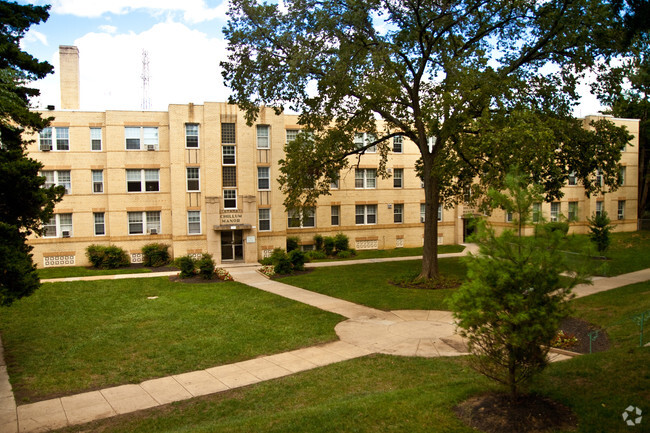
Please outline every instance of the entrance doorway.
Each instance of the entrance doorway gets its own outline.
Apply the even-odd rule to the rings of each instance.
[[[468,238],[472,235],[474,234],[476,221],[475,217],[467,216],[463,218],[463,243],[464,243],[468,242]]]
[[[243,260],[243,239],[242,230],[235,230],[233,231],[221,231],[221,260],[226,261]]]

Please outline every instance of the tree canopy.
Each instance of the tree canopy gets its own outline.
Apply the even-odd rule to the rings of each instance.
[[[469,197],[478,201],[490,186],[501,187],[508,168],[515,163],[535,182],[543,185],[548,199],[558,198],[569,173],[574,172],[589,193],[616,187],[620,149],[629,138],[625,131],[601,120],[588,130],[570,114],[578,97],[575,85],[603,51],[612,15],[611,5],[589,0],[563,0],[555,3],[530,0],[463,0],[454,2],[435,0],[347,0],[288,0],[276,5],[252,0],[232,0],[226,34],[230,56],[223,64],[225,82],[234,91],[230,101],[245,109],[249,123],[254,120],[263,104],[279,111],[286,107],[299,113],[299,122],[308,133],[287,146],[280,179],[287,209],[312,205],[353,161],[350,155],[361,155],[373,145],[383,157],[378,173],[386,175],[385,160],[392,137],[405,136],[419,147],[421,158],[418,168],[425,187],[425,239],[422,278],[437,276],[437,205],[452,205]],[[373,138],[359,146],[354,143],[355,133],[366,132]],[[596,183],[595,170],[605,171],[604,187]]]
[[[30,26],[48,19],[48,7],[21,5],[0,0],[0,99],[0,305],[8,305],[18,298],[31,294],[40,284],[26,238],[32,233],[41,234],[43,222],[51,218],[55,204],[63,195],[63,187],[42,188],[46,180],[38,174],[43,165],[27,156],[25,150],[27,143],[22,137],[24,132],[38,132],[48,124],[48,120],[42,118],[40,114],[30,110],[30,98],[39,94],[38,90],[29,87],[29,82],[44,77],[52,71],[52,66],[45,62],[41,62],[19,48],[20,41]]]

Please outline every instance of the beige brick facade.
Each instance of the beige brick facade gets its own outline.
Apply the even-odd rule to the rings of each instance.
[[[325,236],[342,232],[349,236],[351,247],[359,249],[382,249],[422,246],[423,236],[420,209],[424,194],[414,168],[419,152],[414,144],[404,140],[402,153],[390,152],[387,167],[392,174],[402,172],[402,185],[396,189],[393,178],[372,180],[372,170],[378,168],[379,154],[365,154],[358,169],[368,169],[362,188],[355,187],[355,168],[341,173],[339,187],[320,199],[316,209],[314,227],[289,228],[277,177],[288,130],[298,129],[296,116],[274,114],[272,110],[263,110],[255,125],[248,127],[238,107],[224,103],[206,103],[202,105],[170,105],[167,112],[108,111],[104,112],[50,111],[44,114],[54,117],[49,142],[45,133],[28,148],[30,156],[41,161],[52,182],[66,184],[68,173],[70,191],[56,207],[56,215],[46,237],[31,239],[37,266],[88,265],[84,250],[91,244],[114,244],[127,250],[135,262],[141,260],[140,248],[145,244],[159,242],[168,244],[174,257],[210,252],[218,263],[236,260],[255,262],[277,247],[285,247],[287,236],[298,236],[305,248],[309,248],[316,233]],[[577,220],[571,223],[572,230],[579,233],[587,232],[587,217],[598,209],[606,210],[617,225],[616,231],[633,231],[637,228],[638,121],[614,118],[616,123],[626,125],[635,138],[623,154],[622,163],[625,168],[625,184],[615,193],[586,198],[580,186],[567,186],[558,208],[561,213],[577,212]],[[438,242],[445,245],[463,242],[465,215],[472,210],[460,206],[442,211]],[[496,210],[490,218],[497,225],[506,225],[506,215]],[[551,213],[551,204],[544,203],[541,210],[547,219]],[[363,209],[363,224],[357,224],[356,209]],[[333,209],[338,209],[338,225],[333,217]],[[401,222],[394,221],[401,210]]]

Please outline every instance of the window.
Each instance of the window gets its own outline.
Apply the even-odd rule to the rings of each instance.
[[[625,200],[620,200],[618,201],[617,212],[617,219],[619,220],[623,220],[625,217]]]
[[[376,169],[355,169],[355,188],[374,189],[376,186]]]
[[[188,211],[187,215],[188,219],[188,235],[197,234],[201,234],[201,211]]]
[[[126,150],[158,150],[158,127],[125,127]]]
[[[224,209],[237,209],[237,197],[236,190],[232,189],[224,189],[223,193],[224,197]]]
[[[362,224],[377,224],[377,205],[355,205],[355,222],[357,225]]]
[[[270,167],[257,167],[257,174],[258,190],[270,190]]]
[[[185,125],[186,148],[199,148],[199,125],[197,124],[189,123]]]
[[[68,170],[58,170],[54,171],[42,171],[41,175],[45,177],[45,182],[44,187],[47,188],[54,186],[64,186],[66,194],[70,194],[71,190],[71,172]]]
[[[160,211],[148,211],[146,212],[128,212],[128,216],[129,234],[156,234],[160,233],[161,227],[161,222]]]
[[[443,217],[443,209],[442,205],[439,205],[438,208],[437,215],[437,219],[438,221],[442,221]]]
[[[393,172],[393,178],[394,188],[402,188],[403,186],[403,169],[401,168],[395,168]]]
[[[200,169],[197,167],[186,167],[187,185],[187,191],[200,191]]]
[[[426,214],[426,207],[424,203],[421,203],[420,206],[420,222],[423,223],[425,222]]]
[[[271,229],[271,224],[270,209],[266,208],[263,208],[258,210],[258,230],[261,231],[270,231]]]
[[[597,216],[598,216],[602,215],[603,211],[603,201],[597,201],[596,204],[596,210],[595,212]]]
[[[335,205],[331,206],[331,224],[332,226],[336,226],[340,225],[340,206],[338,205]]]
[[[55,150],[60,151],[69,151],[69,127],[46,127],[40,133],[40,150],[43,151]],[[57,138],[56,139],[55,147],[53,147],[53,137]]]
[[[159,192],[159,169],[126,169],[127,185],[127,192],[140,192],[144,191],[149,192]]]
[[[535,222],[539,222],[541,219],[541,203],[537,202],[533,203],[532,216],[532,221]]]
[[[602,169],[598,169],[597,172],[596,178],[596,182],[598,186],[603,186],[603,173]]]
[[[102,193],[104,192],[103,187],[103,170],[92,170],[92,177],[93,193]]]
[[[235,144],[236,142],[235,127],[235,123],[221,123],[221,140],[222,144]]]
[[[509,223],[511,223],[513,220],[513,213],[508,211],[506,211],[505,221]]]
[[[340,179],[338,175],[337,175],[336,179],[333,180],[330,184],[330,189],[339,189],[340,185]]]
[[[257,125],[256,129],[257,133],[257,149],[270,149],[269,132],[269,125]]]
[[[295,140],[300,131],[301,130],[296,130],[290,129],[292,130],[286,130],[286,143],[289,143]]]
[[[403,223],[404,204],[395,204],[393,205],[394,213],[394,223]]]
[[[403,151],[403,137],[401,136],[397,136],[393,137],[393,152],[396,153],[402,153]]]
[[[619,173],[619,186],[621,186],[625,185],[626,169],[626,167],[621,167]]]
[[[568,219],[570,222],[577,221],[578,219],[578,202],[574,201],[568,203]]]
[[[575,172],[571,172],[568,177],[568,185],[571,186],[575,186],[577,185],[577,181],[576,177]]]
[[[236,166],[223,166],[222,169],[222,175],[223,187],[237,187],[237,181]]]
[[[101,151],[102,149],[102,129],[100,128],[90,128],[91,150],[94,151]]]
[[[560,210],[561,212],[560,202],[553,202],[551,204],[550,221],[555,222],[559,220]]]
[[[288,212],[288,228],[315,227],[315,208],[308,208],[302,213],[293,209]]]
[[[55,214],[44,226],[44,237],[61,237],[66,238],[72,236],[72,216],[71,212],[66,214]]]
[[[360,149],[365,146],[372,142],[376,141],[376,137],[374,134],[366,133],[355,133],[354,142],[356,149]],[[364,152],[372,153],[376,153],[376,146],[374,145],[367,148]]]
[[[94,234],[97,236],[101,236],[105,235],[105,215],[102,211],[101,213],[93,213],[94,221]]]
[[[229,146],[222,146],[222,164],[225,165],[236,165],[235,146],[227,145]]]

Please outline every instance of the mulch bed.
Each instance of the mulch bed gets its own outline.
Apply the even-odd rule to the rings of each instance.
[[[584,354],[589,353],[589,333],[596,330],[600,330],[598,336],[591,344],[592,348],[592,352],[602,352],[608,350],[610,346],[610,343],[606,332],[595,325],[581,319],[572,317],[563,318],[559,328],[567,334],[574,335],[578,341],[575,345],[566,348],[566,350]]]
[[[574,430],[577,426],[577,417],[568,407],[547,398],[535,395],[527,395],[519,397],[514,403],[509,395],[501,393],[490,393],[473,397],[461,403],[454,408],[456,415],[468,425],[478,430],[489,433],[540,433],[558,430]]]

